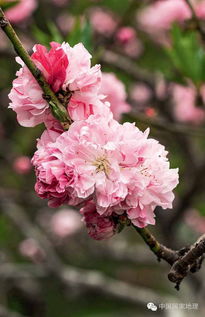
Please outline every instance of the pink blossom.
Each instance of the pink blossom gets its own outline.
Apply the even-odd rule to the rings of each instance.
[[[177,119],[182,122],[189,122],[193,123],[198,124],[204,121],[205,117],[205,113],[203,109],[196,105],[196,91],[194,87],[190,86],[173,85],[172,88],[172,92],[174,104],[174,112]],[[204,85],[201,89],[201,96],[204,101],[205,101],[205,87]]]
[[[15,171],[19,174],[28,174],[30,172],[31,168],[32,167],[30,158],[26,156],[18,156],[20,157],[16,158],[13,164],[13,167]]]
[[[13,23],[19,23],[30,17],[34,10],[36,9],[37,5],[37,1],[35,0],[20,0],[18,4],[13,7],[12,7],[6,11],[6,15],[9,20]],[[13,0],[7,0],[7,2],[11,2]]]
[[[141,208],[138,206],[139,207],[129,209],[127,212],[128,217],[135,226],[138,227],[142,228],[149,224],[155,225],[154,205],[152,208]]]
[[[34,48],[34,52],[31,57],[37,66],[42,72],[55,93],[67,103],[70,117],[74,120],[79,120],[87,118],[90,114],[103,112],[105,107],[108,112],[109,105],[101,102],[98,93],[100,87],[101,77],[100,65],[91,66],[91,56],[82,44],[77,44],[72,49],[67,43],[59,44],[52,41],[51,48],[48,52],[45,47],[37,44]],[[11,101],[10,106],[17,114],[17,119],[22,126],[31,127],[43,122],[50,128],[51,122],[51,114],[48,103],[42,98],[42,90],[28,69],[21,60],[18,58],[16,60],[23,66],[17,73],[17,77],[13,83],[13,87],[9,95]]]
[[[203,234],[205,230],[205,217],[199,214],[198,210],[196,210],[192,209],[188,211],[185,216],[185,221],[192,229],[201,234]]]
[[[130,95],[131,93],[131,98],[135,101],[140,104],[142,103],[144,104],[150,100],[151,96],[151,91],[149,87],[145,84],[139,83],[133,86]]]
[[[189,8],[184,0],[165,0],[161,1],[158,1],[143,9],[138,16],[138,21],[142,28],[151,34],[155,33],[155,34],[162,30],[169,30],[173,22],[182,22],[187,19],[191,18],[191,13]]]
[[[90,237],[96,240],[101,240],[111,238],[115,233],[116,229],[116,225],[111,217],[105,217],[101,216],[97,213],[96,208],[94,202],[90,201],[80,210],[80,211],[83,216],[83,219],[86,225]]]
[[[66,34],[71,31],[74,26],[75,22],[75,20],[74,16],[70,15],[67,12],[62,14],[57,17],[57,23],[61,31],[65,33]]]
[[[55,142],[59,134],[57,132],[48,130],[44,132],[41,138],[38,142],[38,149],[33,158],[32,162],[35,167],[36,174],[37,180],[35,187],[36,192],[38,193],[39,197],[49,200],[49,206],[54,207],[60,206],[65,203],[69,203],[74,205],[80,202],[80,200],[73,199],[72,194],[72,188],[68,186],[73,182],[73,176],[72,165],[65,165],[63,159],[62,154],[59,149],[55,148]]]
[[[128,27],[123,27],[119,28],[116,34],[116,37],[118,41],[122,44],[126,44],[133,41],[134,39],[135,41],[136,36],[136,32],[134,28],[127,26]]]
[[[152,107],[147,107],[145,110],[145,114],[149,117],[151,118],[156,116],[157,114],[156,110]]]
[[[105,96],[104,101],[108,101],[109,102],[111,106],[111,110],[115,119],[120,120],[122,113],[129,112],[131,109],[130,105],[126,102],[127,95],[124,84],[116,77],[114,73],[102,73],[102,84],[100,89],[100,93]]]
[[[143,29],[151,34],[160,34],[163,38],[163,31],[169,30],[171,26],[174,22],[183,22],[188,19],[192,17],[191,11],[185,0],[165,0],[161,1],[159,0],[141,10],[138,16],[138,21]],[[198,18],[203,19],[205,16],[205,0],[192,0],[191,2],[196,14]],[[165,42],[167,40],[164,38]]]
[[[72,235],[78,231],[81,227],[82,223],[80,217],[80,216],[75,210],[69,209],[64,209],[55,213],[52,217],[50,223],[51,231],[57,236],[61,238],[64,238],[68,236]]]
[[[60,44],[53,42],[51,42],[51,48],[48,52],[45,46],[39,44],[35,45],[34,49],[34,53],[32,55],[32,59],[35,63],[36,65],[44,75],[49,85],[50,85],[54,92],[58,92],[61,88],[65,81],[67,68],[69,64],[69,60]]]
[[[122,27],[117,31],[116,36],[117,41],[120,46],[121,50],[127,55],[134,58],[134,57],[138,57],[142,52],[143,48],[141,43],[136,34],[136,31],[131,27]]]
[[[198,18],[203,19],[205,18],[205,1],[203,0],[197,1],[199,0],[195,0],[193,1],[195,12]]]
[[[132,58],[136,58],[140,56],[143,50],[143,47],[140,41],[136,38],[136,39],[130,42],[129,42],[123,47],[124,53]]]
[[[121,147],[120,151],[124,154],[124,159],[123,166],[132,167],[132,174],[129,181],[128,188],[128,194],[125,201],[122,205],[122,207],[128,210],[128,216],[135,225],[144,226],[150,223],[154,223],[154,216],[153,212],[156,206],[160,206],[164,209],[171,208],[174,197],[172,190],[175,188],[178,183],[178,169],[170,169],[170,165],[167,158],[167,153],[162,145],[157,142],[156,140],[148,138],[148,131],[142,133],[133,125],[126,122],[121,130]]]
[[[29,258],[36,263],[42,262],[43,261],[45,257],[45,253],[44,252],[40,247],[37,242],[37,241],[31,238],[30,238],[22,241],[19,246],[19,250],[22,255],[28,258]]]
[[[116,17],[113,16],[113,14],[100,8],[95,8],[91,11],[90,16],[90,21],[93,28],[96,32],[101,34],[105,36],[111,36],[114,32],[116,29],[117,25],[117,21]]]
[[[122,125],[110,117],[104,117],[100,115],[90,116],[87,120],[74,122],[71,126],[69,130],[58,136],[53,143],[47,140],[47,136],[43,135],[47,142],[40,140],[40,145],[33,159],[33,163],[36,168],[37,181],[35,189],[40,197],[49,199],[49,204],[54,206],[66,203],[73,205],[92,199],[95,201],[97,214],[107,217],[113,214],[121,214],[126,210],[129,218],[137,225],[144,226],[149,223],[154,223],[154,210],[156,206],[160,206],[164,209],[171,208],[174,197],[173,190],[178,182],[178,169],[170,169],[166,149],[155,140],[148,138],[149,131],[141,132],[134,124],[126,123]]]

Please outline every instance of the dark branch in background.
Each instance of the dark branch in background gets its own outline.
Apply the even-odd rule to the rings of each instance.
[[[147,84],[152,90],[155,85],[155,76],[149,72],[137,67],[135,63],[126,57],[122,55],[116,53],[109,50],[105,50],[107,51],[103,51],[101,56],[100,57],[100,63],[101,63],[107,64],[120,70],[123,71],[136,81],[138,81],[142,82],[146,84]]]
[[[161,303],[161,297],[156,295],[157,294],[148,289],[130,285],[130,284],[107,276],[97,271],[88,270],[76,268],[72,266],[64,264],[47,236],[42,232],[40,228],[30,221],[23,209],[10,200],[12,199],[5,200],[5,197],[1,197],[1,212],[12,221],[13,224],[17,227],[24,237],[29,238],[33,238],[38,244],[45,254],[45,260],[38,265],[34,266],[28,265],[13,266],[4,264],[0,266],[0,276],[8,277],[14,277],[18,278],[23,277],[36,276],[40,278],[51,274],[57,278],[64,285],[68,287],[73,286],[98,291],[113,297],[127,301],[134,304],[147,305],[147,297],[151,298],[156,303]],[[166,303],[167,298],[163,298]]]
[[[4,32],[10,40],[13,45],[16,52],[20,57],[26,65],[34,77],[36,79],[44,94],[44,99],[46,99],[50,107],[52,112],[56,118],[60,121],[61,121],[63,126],[67,127],[71,121],[65,108],[58,99],[54,93],[51,89],[49,85],[46,81],[43,75],[32,60],[27,51],[26,51],[17,35],[10,23],[4,14],[4,13],[0,6],[0,26]]]
[[[134,113],[131,112],[126,114],[125,113],[124,117],[129,120],[133,120],[136,122],[140,122],[158,129],[161,130],[173,133],[182,134],[184,134],[193,137],[203,137],[204,139],[205,134],[205,130],[204,128],[194,127],[190,125],[186,124],[182,124],[172,123],[172,122],[161,119],[155,118],[150,118],[143,114],[138,112]]]
[[[200,35],[203,42],[205,43],[205,30],[202,25],[200,20],[198,18],[192,5],[190,0],[185,0],[191,11],[192,15],[192,19],[196,26],[196,28],[198,31]]]
[[[205,162],[198,167],[192,180],[190,180],[191,183],[187,190],[186,190],[179,203],[178,206],[174,212],[173,215],[168,222],[167,225],[165,224],[166,229],[164,229],[169,231],[169,234],[173,234],[174,230],[178,224],[179,222],[183,217],[189,206],[190,206],[196,195],[203,191],[205,187]]]

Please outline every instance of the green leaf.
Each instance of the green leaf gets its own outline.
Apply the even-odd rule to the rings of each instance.
[[[43,45],[44,45],[48,47],[50,42],[51,42],[51,38],[49,34],[46,33],[40,29],[36,26],[34,25],[32,28],[33,33],[34,37],[38,40],[37,41]]]
[[[203,81],[204,78],[203,69],[205,65],[205,55],[203,50],[200,44],[196,33],[192,31],[187,32],[183,32],[178,26],[174,25],[171,32],[172,36],[172,48],[167,49],[167,53],[170,59],[170,60],[174,67],[183,77],[191,79],[196,86],[200,85]]]
[[[89,21],[85,21],[84,25],[83,23],[81,38],[81,41],[89,52],[92,52],[93,48],[92,41],[92,29],[91,25]]]
[[[74,46],[75,45],[81,41],[81,22],[80,17],[77,17],[76,19],[73,27],[67,38],[67,40],[71,46]]]
[[[13,7],[18,4],[19,4],[19,0],[15,1],[8,2],[4,1],[0,1],[0,5],[3,10],[6,10]]]
[[[63,42],[63,38],[60,32],[56,26],[53,22],[48,22],[48,28],[52,38],[52,42],[53,41],[61,43]]]
[[[77,17],[73,28],[71,32],[69,34],[67,38],[67,40],[71,46],[73,46],[80,42],[82,42],[86,48],[90,51],[92,51],[93,47],[92,42],[92,29],[90,24],[88,21],[82,22],[80,17]]]

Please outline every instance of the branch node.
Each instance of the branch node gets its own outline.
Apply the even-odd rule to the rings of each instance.
[[[0,18],[0,26],[2,29],[6,27],[8,24],[8,20],[4,18],[6,17],[3,16],[1,17]]]

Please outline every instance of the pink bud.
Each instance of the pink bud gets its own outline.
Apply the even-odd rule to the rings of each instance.
[[[17,172],[15,173],[22,174],[28,174],[30,171],[32,166],[31,163],[30,158],[26,156],[21,156],[17,158],[16,158],[13,164],[13,169]]]
[[[145,110],[145,114],[149,117],[151,118],[156,116],[156,110],[154,108],[150,107],[149,107]]]
[[[122,44],[127,44],[127,43],[132,41],[135,40],[136,36],[136,34],[135,30],[131,27],[121,27],[117,32],[116,37],[118,41]]]

